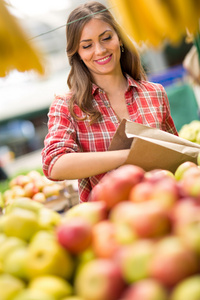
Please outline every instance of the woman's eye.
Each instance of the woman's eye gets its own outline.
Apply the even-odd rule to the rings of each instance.
[[[83,46],[83,49],[87,49],[87,48],[91,47],[91,44]]]
[[[111,38],[111,36],[109,36],[103,39],[105,41],[106,40],[110,40]]]

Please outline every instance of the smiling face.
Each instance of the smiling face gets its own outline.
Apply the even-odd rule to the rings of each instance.
[[[120,59],[121,52],[120,47],[121,42],[120,41],[117,34],[111,25],[99,19],[94,18],[89,21],[83,28],[81,35],[79,44],[78,53],[80,57],[83,61],[91,73],[95,81],[97,80],[99,76],[104,75],[113,74],[117,74],[121,72]]]

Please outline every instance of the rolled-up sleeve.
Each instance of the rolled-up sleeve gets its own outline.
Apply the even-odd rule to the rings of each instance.
[[[45,176],[51,179],[50,174],[53,166],[59,157],[66,153],[77,152],[80,150],[76,142],[76,131],[72,122],[69,112],[67,102],[67,98],[63,97],[56,96],[49,110],[48,117],[48,133],[45,138],[44,143],[44,147],[42,151],[42,161],[43,171]]]
[[[163,121],[164,126],[163,130],[178,136],[178,133],[173,120],[171,114],[169,100],[166,92],[164,88],[162,86],[163,92],[163,102],[164,118],[164,123]]]

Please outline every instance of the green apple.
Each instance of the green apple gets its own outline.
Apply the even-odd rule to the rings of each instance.
[[[45,276],[41,276],[37,277],[30,281],[29,286],[30,290],[31,289],[42,291],[52,296],[57,300],[59,300],[62,298],[72,294],[72,288],[71,284],[64,279],[60,277],[51,275],[47,275]]]
[[[15,249],[20,248],[26,246],[26,242],[23,240],[16,237],[7,237],[4,242],[2,242],[0,249],[0,261],[2,262],[8,254],[15,250]]]
[[[185,172],[189,169],[195,167],[196,169],[197,165],[194,163],[189,161],[185,161],[187,162],[184,162],[178,166],[174,174],[175,174],[175,179],[178,181],[182,179]]]
[[[171,298],[169,299],[174,300],[199,300],[200,298],[200,276],[198,275],[194,275],[183,280],[175,286],[175,287],[172,291]]]
[[[44,205],[41,203],[34,201],[27,197],[18,197],[20,198],[16,198],[11,204],[6,207],[6,213],[12,212],[11,211],[15,208],[22,208],[30,210],[36,213],[38,213],[38,212]]]
[[[39,226],[37,216],[34,212],[26,209],[20,208],[15,208],[10,213],[6,215],[6,220],[4,224],[4,231],[7,236],[14,236],[22,239],[26,241],[29,241],[33,235],[33,234],[39,230]]]
[[[33,278],[37,276],[46,275],[46,274],[55,275],[63,277],[67,279],[71,278],[74,268],[74,261],[70,253],[60,246],[56,239],[49,233],[46,234],[46,239],[44,233],[37,233],[31,241],[29,245],[27,259],[27,272],[29,278]],[[43,239],[40,237],[43,235]]]
[[[81,297],[74,295],[75,296],[71,296],[60,299],[62,300],[86,300]]]
[[[25,280],[27,279],[26,266],[28,249],[27,246],[23,246],[15,249],[6,255],[6,256],[2,263],[4,272]]]
[[[44,208],[41,208],[38,214],[38,219],[39,225],[41,229],[51,229],[55,228],[55,226],[59,225],[61,222],[61,215],[57,212],[47,208],[43,207]]]
[[[154,242],[151,240],[139,239],[139,240],[128,246],[123,246],[125,247],[120,248],[115,258],[116,263],[119,264],[123,277],[126,283],[129,284],[133,283],[140,280],[148,278],[149,274],[149,264],[152,258],[154,251]]]
[[[2,244],[6,239],[8,237],[3,233],[0,233],[0,248]],[[1,216],[0,219],[2,218]]]
[[[21,291],[25,288],[25,283],[21,280],[9,274],[1,274],[0,277],[0,299],[3,300],[11,300]]]
[[[42,291],[27,288],[23,290],[16,296],[11,300],[57,300],[54,297]]]
[[[66,219],[70,219],[76,217],[81,217],[83,218],[91,224],[93,225],[101,221],[102,220],[106,219],[107,215],[107,209],[106,205],[104,201],[99,201],[95,202],[86,202],[78,204],[74,206],[68,210],[66,212],[63,216],[63,220]]]

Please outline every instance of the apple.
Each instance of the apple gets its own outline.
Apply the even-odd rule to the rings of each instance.
[[[27,288],[16,294],[18,295],[11,300],[55,300],[55,297],[52,296],[42,291],[38,290],[30,289],[31,288]]]
[[[158,241],[155,249],[154,254],[151,260],[149,268],[151,277],[157,280],[165,286],[168,287],[172,287],[179,283],[182,280],[189,276],[193,275],[199,271],[199,262],[196,253],[189,248],[182,242],[180,238],[174,235],[175,236],[168,236]]]
[[[197,165],[194,163],[190,161],[186,161],[184,162],[178,166],[174,174],[175,174],[175,178],[177,181],[181,180],[185,172],[189,169],[195,167],[193,168],[197,168]]]
[[[59,196],[60,192],[62,188],[62,186],[60,185],[61,184],[56,183],[49,185],[45,185],[42,190],[42,191],[44,194],[46,198],[48,198],[54,196]]]
[[[199,202],[195,199],[191,197],[187,197],[183,198],[175,204],[171,210],[170,215],[171,213],[171,217],[175,231],[176,233],[176,228],[179,227],[183,226],[193,220],[200,220],[200,207]]]
[[[15,199],[15,195],[13,190],[11,189],[7,189],[3,194],[3,207],[4,207],[9,204],[13,202],[13,199]]]
[[[28,172],[27,175],[30,179],[34,181],[41,178],[41,176],[44,176],[42,175],[41,175],[39,171],[35,170],[32,170]]]
[[[57,226],[56,233],[57,239],[60,244],[61,245],[70,252],[74,254],[77,254],[85,250],[91,245],[92,239],[92,226],[89,222],[82,218],[78,217],[74,217],[73,219],[67,220],[66,220],[59,225]]]
[[[196,167],[190,168],[186,171],[185,172],[181,180],[180,181],[180,185],[182,190],[186,196],[196,197],[200,197],[200,168]]]
[[[10,300],[12,299],[20,292],[25,288],[25,283],[20,279],[13,276],[9,274],[7,274],[3,273],[5,274],[0,274],[0,299],[3,300]]]
[[[2,263],[3,267],[3,271],[21,279],[25,280],[27,279],[26,268],[26,258],[28,251],[27,246],[22,246],[14,249],[8,253]]]
[[[38,192],[32,196],[32,200],[42,203],[45,203],[46,202],[46,198],[43,192]]]
[[[101,180],[93,189],[90,195],[90,201],[104,201],[109,209],[110,209],[118,203],[125,200],[128,200],[130,191],[132,187],[136,185],[137,183],[141,182],[144,177],[145,171],[141,168],[137,166],[133,165],[124,165],[106,174]]]
[[[117,204],[112,210],[110,214],[110,218],[112,222],[120,223],[118,222],[129,224],[137,237],[144,238],[150,238],[163,236],[171,231],[171,222],[167,212],[163,207],[159,206],[156,202],[152,201],[148,201],[136,203],[129,201],[124,201]]]
[[[172,291],[170,299],[173,300],[188,300],[188,299],[192,300],[196,300],[200,299],[200,277],[197,273],[197,275],[191,276],[183,280],[179,283],[176,285]]]
[[[35,234],[30,243],[28,248],[27,261],[26,265],[27,273],[28,278],[34,278],[38,276],[47,275],[46,274],[59,276],[67,279],[71,278],[72,274],[74,270],[74,260],[70,253],[59,244],[56,239],[55,235],[42,231]]]
[[[136,241],[132,244],[127,246],[121,247],[118,252],[114,255],[114,260],[115,262],[120,268],[123,278],[127,284],[131,284],[139,280],[146,279],[149,275],[149,264],[154,252],[154,244],[153,240],[148,239],[150,240],[141,239],[141,240]]]
[[[86,202],[78,204],[67,210],[65,214],[64,212],[63,219],[70,219],[75,217],[79,217],[83,218],[87,221],[92,225],[93,225],[107,218],[107,209],[106,204],[102,201],[98,201],[100,202]]]
[[[128,286],[122,296],[122,300],[168,300],[168,293],[166,289],[158,282],[154,279],[148,278],[149,279],[144,279],[134,283]]]
[[[23,240],[16,237],[8,237],[3,241],[2,241],[0,249],[0,262],[3,262],[5,259],[7,255],[16,249],[19,248],[26,246],[26,242]]]
[[[129,224],[118,222],[120,223],[114,223],[115,231],[115,238],[118,244],[122,246],[131,244],[137,240],[137,236],[134,230],[129,225]]]
[[[38,187],[36,186],[34,182],[30,182],[26,184],[23,188],[25,193],[25,197],[27,197],[32,198],[34,194],[38,193],[39,191]]]
[[[39,227],[42,229],[50,230],[53,229],[60,224],[62,219],[60,214],[57,212],[52,210],[45,207],[43,207],[39,210],[38,215],[38,219]]]
[[[62,299],[60,300],[86,300],[81,297],[75,295],[73,296],[66,297]]]
[[[39,226],[37,216],[34,212],[26,209],[16,207],[13,211],[6,215],[6,219],[4,225],[4,233],[8,236],[14,236],[22,239],[26,241],[29,241],[34,234],[36,232],[39,230]]]
[[[32,180],[29,176],[21,174],[17,176],[11,180],[9,184],[11,188],[12,187],[18,185],[22,187],[23,187],[28,183],[32,181]]]
[[[129,200],[133,202],[140,202],[147,201],[151,199],[151,196],[154,190],[154,186],[152,182],[144,181],[143,181],[139,183],[132,188],[129,195]]]
[[[115,300],[119,299],[122,292],[124,288],[124,283],[120,271],[118,267],[112,260],[106,259],[95,259],[85,264],[77,274],[75,274],[75,280],[74,285],[76,294],[84,299],[91,300]]]
[[[44,206],[43,204],[35,201],[32,201],[30,198],[26,197],[18,197],[20,198],[16,198],[11,204],[6,207],[6,213],[10,213],[13,209],[17,208],[21,208],[30,210],[36,213]]]
[[[142,202],[146,201],[153,200],[159,205],[163,206],[163,208],[170,209],[179,198],[179,188],[177,183],[175,179],[166,175],[163,175],[160,171],[159,174],[157,170],[154,174],[152,170],[152,176],[147,178],[133,187],[130,193],[129,199],[134,202]]]
[[[18,197],[22,197],[26,196],[26,194],[24,188],[19,185],[16,185],[11,188],[11,189],[13,192],[15,198]]]
[[[92,248],[96,256],[100,258],[111,258],[114,254],[120,247],[119,243],[117,242],[115,234],[116,234],[115,227],[115,226],[111,221],[107,220],[104,220],[98,223],[99,224],[94,225],[93,229]]]
[[[72,294],[72,287],[70,283],[66,280],[63,278],[57,276],[51,275],[43,275],[45,276],[40,276],[35,278],[30,281],[28,286],[30,290],[31,289],[36,290],[44,292],[49,295],[53,297],[54,297],[55,300],[59,300],[62,298]]]

